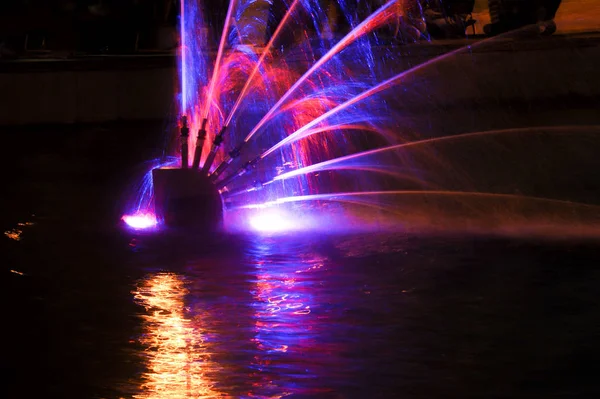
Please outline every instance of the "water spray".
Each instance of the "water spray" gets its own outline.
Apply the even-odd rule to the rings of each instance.
[[[275,114],[282,106],[308,79],[311,75],[322,67],[327,62],[357,40],[373,30],[389,21],[391,18],[396,16],[395,7],[398,1],[394,0],[390,0],[353,29],[330,49],[297,80],[267,113],[254,127],[246,137],[243,142],[248,142]]]
[[[202,172],[206,175],[208,174],[216,156],[218,150],[223,141],[223,137],[228,127],[224,125],[220,132],[215,136],[211,150],[203,166]]]
[[[181,118],[181,126],[180,130],[181,134],[181,168],[186,170],[189,166],[188,159],[188,146],[189,130],[187,116],[183,115]]]
[[[207,121],[209,121],[205,118],[202,123],[200,130],[198,132],[193,162],[192,169],[198,169],[200,163],[204,142],[207,134],[206,129]]]
[[[368,121],[372,114],[364,115],[362,109],[354,109],[355,105],[405,81],[416,72],[462,52],[472,51],[495,42],[488,39],[455,50],[420,64],[380,83],[380,75],[372,76],[377,79],[354,96],[353,85],[340,98],[335,91],[330,98],[328,89],[339,83],[334,72],[330,81],[319,73],[319,82],[313,85],[313,76],[344,50],[400,15],[395,6],[396,0],[385,0],[385,5],[358,25],[316,61],[306,58],[312,65],[298,80],[288,82],[296,73],[284,74],[280,83],[278,74],[270,74],[271,69],[262,66],[271,55],[275,40],[291,17],[293,7],[300,7],[305,1],[294,0],[257,62],[240,64],[244,68],[254,66],[227,117],[222,112],[229,99],[222,100],[221,83],[229,80],[230,59],[224,58],[231,25],[236,22],[233,13],[238,0],[230,1],[217,55],[211,74],[213,77],[206,82],[204,78],[206,56],[197,51],[201,42],[192,40],[188,49],[187,41],[196,35],[196,2],[181,1],[181,114],[179,123],[181,157],[174,159],[173,166],[181,160],[181,168],[163,167],[153,168],[148,180],[151,188],[143,190],[143,204],[153,204],[153,209],[141,208],[142,199],[139,201],[138,212],[127,223],[137,228],[154,227],[158,222],[171,229],[210,234],[220,228],[225,203],[233,209],[262,209],[266,207],[303,201],[338,201],[372,206],[383,203],[378,199],[381,195],[496,196],[507,194],[464,193],[445,191],[369,191],[279,197],[282,191],[290,191],[282,184],[281,191],[279,185],[271,192],[256,196],[262,198],[261,203],[248,204],[244,194],[264,190],[275,182],[318,171],[350,169],[388,172],[387,165],[372,164],[367,157],[384,151],[393,151],[401,147],[386,147],[328,160],[274,176],[271,175],[265,180],[255,181],[263,166],[258,166],[266,157],[284,147],[315,134],[330,132],[332,128],[343,130],[355,129],[353,123],[359,123],[361,130],[363,121]],[[255,78],[265,73],[265,81],[288,89],[253,128],[241,143],[231,143],[232,150],[216,165],[213,173],[209,174],[223,140],[228,125],[229,127],[245,101],[255,94]],[[255,153],[238,160],[248,141],[264,132],[267,122],[271,122],[286,104],[301,94],[303,99],[327,101],[327,106],[319,108],[321,116],[313,117],[293,132],[286,132],[285,138],[259,155]],[[257,230],[289,229],[290,223],[270,211],[259,214],[252,224]],[[213,110],[216,117],[223,118],[222,129],[215,135],[202,168],[200,164],[207,138],[207,121]],[[344,111],[350,111],[350,116],[360,122],[347,122],[343,125],[322,123]],[[192,155],[189,143],[191,120],[183,114],[198,110],[198,119],[195,119],[192,134],[198,134]],[[184,4],[193,7],[189,22],[184,15]],[[304,155],[304,147],[293,148],[295,155]],[[314,92],[299,92],[306,86],[314,86]],[[424,144],[425,141],[401,144],[404,146]],[[313,5],[303,5],[310,15]],[[236,206],[235,197],[240,196],[241,206]],[[275,199],[266,203],[264,200],[273,196]],[[349,84],[359,80],[350,77]],[[197,122],[203,121],[196,133]],[[268,165],[264,165],[264,172],[269,172]],[[541,26],[534,27],[538,34]],[[272,70],[280,72],[279,66]],[[238,53],[234,47],[232,54]]]

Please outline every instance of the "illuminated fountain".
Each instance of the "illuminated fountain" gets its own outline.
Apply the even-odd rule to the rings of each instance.
[[[137,201],[124,220],[135,228],[149,228],[163,222],[168,226],[215,231],[224,216],[228,226],[270,231],[317,228],[346,230],[353,226],[399,227],[409,224],[445,228],[462,221],[465,227],[487,227],[496,222],[510,220],[510,226],[542,226],[567,224],[595,231],[599,218],[598,207],[563,198],[552,199],[506,187],[500,190],[473,177],[459,158],[441,150],[480,140],[529,140],[540,135],[562,136],[567,131],[585,137],[595,137],[600,130],[596,126],[533,128],[488,131],[434,138],[401,126],[405,116],[395,108],[393,95],[432,68],[437,68],[458,56],[491,46],[506,37],[540,33],[546,25],[534,25],[491,39],[479,40],[400,71],[393,67],[395,55],[378,47],[381,31],[390,25],[414,32],[413,38],[422,33],[422,14],[417,15],[401,1],[391,0],[361,19],[356,11],[345,10],[352,30],[339,39],[331,36],[328,10],[311,0],[291,0],[265,46],[258,42],[268,18],[268,1],[230,0],[217,52],[207,51],[213,41],[204,21],[200,0],[182,1],[181,23],[179,143],[166,151],[173,155],[156,163],[143,181]],[[483,146],[482,154],[491,152]]]

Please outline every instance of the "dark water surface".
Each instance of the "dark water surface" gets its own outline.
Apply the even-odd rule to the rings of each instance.
[[[0,357],[2,398],[207,398],[214,397],[303,398],[503,398],[596,397],[600,392],[596,365],[600,355],[600,319],[598,289],[600,282],[600,247],[594,242],[561,242],[473,236],[421,236],[402,234],[379,234],[364,236],[221,236],[206,240],[177,236],[135,235],[119,227],[120,195],[128,177],[123,171],[145,158],[110,145],[85,153],[83,140],[119,132],[101,129],[83,136],[76,132],[62,136],[60,148],[46,151],[40,135],[29,138],[40,147],[24,153],[5,151],[2,177],[7,189],[1,200],[0,269],[4,311]]]

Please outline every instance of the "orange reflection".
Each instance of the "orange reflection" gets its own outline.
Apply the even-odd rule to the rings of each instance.
[[[30,222],[18,222],[18,227],[4,232],[4,235],[8,238],[16,241],[20,241],[22,239],[23,229],[24,228],[30,227],[34,225],[36,223]]]
[[[22,230],[16,229],[11,229],[13,230],[3,232],[5,233],[3,234],[10,239],[17,241],[20,241],[21,239],[21,235],[23,232]]]
[[[144,330],[139,340],[144,349],[143,355],[146,359],[147,372],[143,376],[142,393],[133,396],[137,398],[210,398],[223,397],[214,390],[206,372],[211,370],[210,356],[205,343],[202,332],[195,321],[186,316],[184,297],[188,293],[183,277],[172,273],[159,273],[148,277],[139,284],[134,294],[136,302],[145,307],[146,311],[142,317]]]

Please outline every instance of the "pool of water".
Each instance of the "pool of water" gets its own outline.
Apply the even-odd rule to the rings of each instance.
[[[600,391],[593,364],[600,352],[597,286],[600,281],[598,245],[579,243],[548,243],[476,237],[426,237],[381,234],[367,238],[355,236],[293,236],[287,237],[223,236],[210,243],[126,236],[116,232],[98,235],[81,229],[62,230],[31,218],[35,225],[22,227],[21,242],[3,243],[4,273],[5,311],[3,377],[14,397],[145,397],[150,398],[225,397],[323,397],[330,398],[399,397],[587,397]]]
[[[0,387],[6,398],[186,398],[190,397],[271,398],[467,398],[507,398],[594,397],[600,393],[595,364],[600,352],[600,315],[597,288],[600,283],[600,250],[597,242],[504,238],[478,235],[385,233],[365,235],[219,235],[209,239],[172,235],[144,235],[124,230],[117,220],[122,209],[121,194],[138,162],[146,158],[156,140],[145,126],[118,128],[108,126],[65,132],[27,132],[10,142],[22,151],[4,151],[2,177],[7,189],[0,202],[0,223],[4,234],[0,239],[0,291],[4,295]],[[128,139],[123,143],[122,128],[128,132]]]

